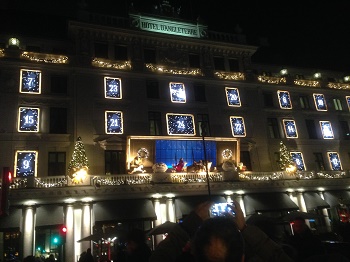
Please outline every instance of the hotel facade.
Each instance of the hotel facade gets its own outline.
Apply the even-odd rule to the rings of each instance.
[[[2,34],[0,40],[0,107],[2,114],[0,125],[0,164],[3,174],[3,191],[9,194],[2,194],[2,216],[0,220],[0,253],[3,260],[13,255],[21,259],[27,255],[46,256],[52,253],[60,261],[77,261],[80,254],[89,247],[93,248],[94,254],[112,259],[117,254],[122,234],[135,227],[147,231],[167,221],[177,222],[187,215],[196,204],[209,198],[216,202],[230,202],[233,198],[240,202],[247,217],[257,213],[280,217],[297,210],[324,216],[308,223],[321,233],[336,231],[345,223],[349,223],[350,185],[350,131],[349,127],[350,83],[345,72],[276,66],[253,63],[252,58],[259,48],[247,43],[244,35],[211,31],[209,26],[198,21],[183,20],[168,13],[146,14],[131,11],[127,19],[81,11],[77,17],[67,21],[66,37],[59,39],[29,36],[22,34]],[[152,248],[162,239],[163,235],[149,236],[148,243]],[[13,175],[7,191],[4,185],[4,178],[9,171]],[[185,166],[177,173],[174,168],[182,157]],[[67,229],[65,237],[60,232],[63,226]]]

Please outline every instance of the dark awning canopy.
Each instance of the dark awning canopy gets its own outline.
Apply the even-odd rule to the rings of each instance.
[[[285,211],[298,210],[299,208],[290,198],[286,193],[258,193],[254,194],[244,195],[244,203],[245,207],[246,215],[250,215],[259,212]]]
[[[153,204],[151,200],[143,199],[131,199],[127,200],[112,200],[94,203],[94,207],[95,221],[118,221],[135,219],[150,220],[156,220],[157,218]]]
[[[8,216],[2,217],[0,219],[0,231],[8,230],[10,228],[20,228],[20,226],[22,215],[22,208],[10,207]]]
[[[320,195],[316,192],[306,192],[303,194],[306,206],[308,210],[319,209],[325,208],[329,208],[331,206],[323,199],[322,199]]]
[[[53,205],[43,205],[36,208],[36,226],[59,225],[64,224],[64,215],[63,206]]]
[[[199,204],[209,200],[209,196],[207,195],[202,195],[200,196],[189,196],[177,198],[175,200],[176,218],[182,218],[182,217],[187,215],[192,211],[193,211],[195,207]],[[211,195],[210,200],[216,203],[223,203],[227,202],[224,196],[212,196]]]
[[[348,191],[327,191],[323,193],[325,200],[331,207],[335,207],[341,205],[339,204],[350,205],[350,192]]]

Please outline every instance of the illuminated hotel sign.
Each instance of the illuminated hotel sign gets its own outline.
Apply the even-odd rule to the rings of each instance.
[[[186,37],[200,38],[206,35],[206,31],[207,27],[202,25],[182,22],[177,22],[169,20],[144,16],[136,15],[131,14],[130,16],[132,19],[132,26],[133,26],[142,30],[166,34],[185,36]]]

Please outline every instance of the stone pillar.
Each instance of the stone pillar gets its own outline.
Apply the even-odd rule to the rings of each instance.
[[[160,199],[158,198],[154,198],[154,205],[155,211],[157,218],[157,220],[155,220],[155,224],[154,225],[155,227],[161,224],[162,222],[161,217],[161,206]],[[163,240],[162,235],[155,235],[154,238],[154,245],[156,246],[159,242]]]
[[[235,200],[236,198],[236,200],[239,204],[242,210],[244,217],[246,217],[246,213],[244,204],[243,195],[241,194],[237,194]]]
[[[297,201],[299,209],[302,212],[307,212],[307,209],[305,201],[303,194],[303,192],[297,192]],[[308,220],[306,219],[305,221],[308,226],[310,227],[310,224]]]
[[[325,216],[324,221],[325,221],[326,231],[328,232],[332,232],[332,229],[330,221],[328,212],[327,208],[323,208],[322,210],[322,214]],[[319,191],[318,193],[323,200],[324,200],[324,195],[322,191]]]
[[[22,229],[23,237],[23,258],[29,255],[34,255],[34,246],[35,226],[35,222],[34,218],[35,210],[35,206],[25,206],[24,210],[23,219],[23,231]]]
[[[73,204],[67,204],[65,211],[65,225],[67,229],[65,247],[65,261],[74,261],[76,260],[75,249],[75,241],[76,243],[74,236],[74,209]]]
[[[85,202],[83,203],[82,212],[82,219],[81,230],[82,238],[89,236],[92,232],[92,225],[91,212],[92,210],[91,205],[93,205],[89,202]],[[91,248],[91,241],[84,241],[82,242],[81,243],[81,247],[84,252],[85,250],[86,252],[87,248]]]
[[[175,211],[174,199],[171,197],[167,197],[166,202],[166,208],[167,216],[166,220],[172,222],[176,222]]]

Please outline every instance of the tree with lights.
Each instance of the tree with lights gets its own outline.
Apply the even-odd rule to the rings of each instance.
[[[286,146],[283,142],[282,140],[280,143],[280,152],[279,163],[281,170],[286,170],[292,166],[295,166],[295,164],[291,156],[289,151]]]
[[[81,137],[78,137],[76,141],[71,161],[70,161],[68,169],[68,174],[70,178],[77,180],[82,180],[82,176],[80,175],[86,175],[87,171],[89,167],[88,161],[85,150],[84,145],[81,139]]]

